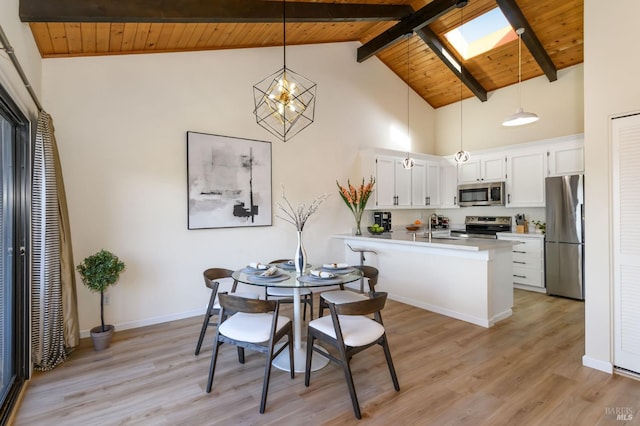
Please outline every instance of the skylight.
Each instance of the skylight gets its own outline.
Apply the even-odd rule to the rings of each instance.
[[[481,54],[504,44],[510,41],[517,39],[517,35],[499,8],[496,8],[446,33],[445,36],[449,42],[465,60]]]

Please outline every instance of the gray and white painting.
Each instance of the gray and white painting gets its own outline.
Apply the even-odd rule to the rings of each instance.
[[[188,229],[255,226],[267,226],[272,224],[271,195],[271,143],[267,142],[192,132],[187,132],[188,202]]]

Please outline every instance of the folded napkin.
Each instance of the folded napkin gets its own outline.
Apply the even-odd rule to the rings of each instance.
[[[349,265],[345,263],[326,263],[328,264],[323,264],[323,267],[329,269],[338,269],[347,268]]]
[[[272,266],[265,271],[260,274],[259,276],[264,277],[269,277],[273,276],[278,275],[279,270],[278,269],[276,266]]]
[[[256,269],[263,270],[267,270],[269,267],[269,265],[258,262],[251,262],[249,265],[249,267]]]
[[[320,278],[332,278],[336,276],[333,273],[324,271],[316,270],[312,269],[310,272],[311,276],[317,277]]]

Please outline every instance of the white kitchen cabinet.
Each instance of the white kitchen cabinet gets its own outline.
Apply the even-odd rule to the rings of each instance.
[[[432,207],[440,207],[440,194],[439,181],[440,167],[438,163],[428,161],[416,160],[413,168],[411,171],[411,207],[417,208]]]
[[[512,269],[513,283],[514,287],[537,292],[546,293],[544,277],[544,236],[540,234],[526,234],[504,233],[498,233],[497,238],[503,240],[517,241],[521,243],[512,247]]]
[[[402,163],[404,158],[388,156],[375,156],[376,171],[375,200],[375,209],[388,208],[406,208],[411,207],[412,199],[412,170],[403,169]]]
[[[439,182],[440,168],[439,163],[425,160],[416,160],[413,168],[408,170],[403,167],[403,161],[405,157],[381,156],[375,156],[376,169],[375,204],[375,209],[388,208],[425,208],[426,206],[439,207],[440,203],[440,194]]]
[[[458,172],[456,163],[447,160],[443,160],[440,165],[440,186],[441,190],[440,195],[440,206],[443,208],[457,208],[459,207],[457,198]]]
[[[545,203],[545,183],[546,161],[546,152],[539,150],[529,151],[507,154],[507,168],[506,191],[507,194],[506,207],[544,207]]]
[[[462,163],[458,166],[458,181],[460,184],[469,183],[498,181],[503,181],[505,178],[505,157],[501,155],[497,156],[478,157],[469,161]]]
[[[415,208],[436,207],[440,207],[440,189],[439,185],[440,179],[440,168],[439,163],[430,161],[416,160],[414,166],[411,170],[411,207]]]
[[[584,174],[584,148],[582,140],[578,140],[568,143],[552,145],[547,151],[548,161],[548,176],[557,176],[579,174]]]
[[[395,206],[395,160],[393,157],[377,156],[375,159],[375,165],[376,183],[374,187],[376,208],[386,208]]]
[[[395,207],[410,207],[412,202],[412,191],[411,187],[412,177],[412,170],[406,169],[403,166],[403,162],[404,158],[397,158],[394,160],[395,178],[395,188],[396,198]]]
[[[428,196],[427,183],[427,162],[416,160],[414,166],[411,170],[411,206],[425,205]]]

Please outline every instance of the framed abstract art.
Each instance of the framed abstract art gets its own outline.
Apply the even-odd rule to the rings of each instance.
[[[187,131],[188,212],[188,229],[195,229],[264,226],[272,226],[272,194],[271,143],[262,141]]]

